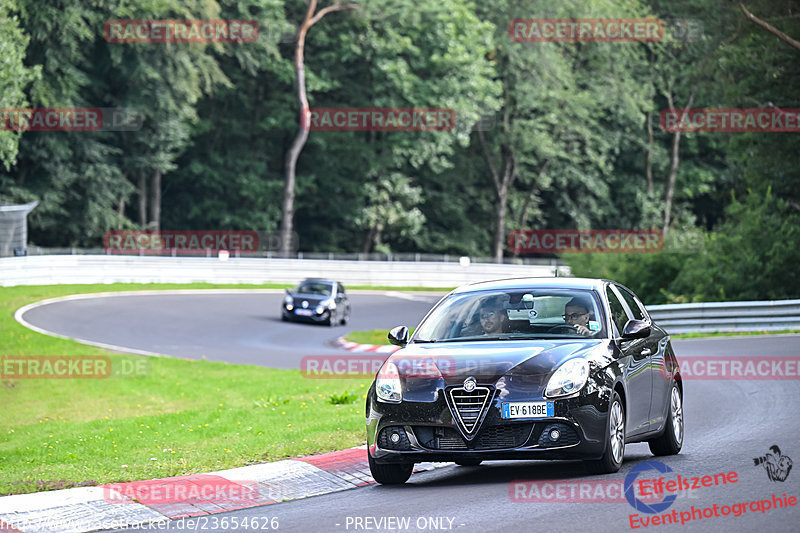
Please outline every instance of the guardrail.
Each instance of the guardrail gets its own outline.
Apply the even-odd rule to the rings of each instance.
[[[307,277],[334,278],[346,285],[413,286],[437,288],[451,287],[482,280],[515,277],[536,277],[553,276],[557,268],[560,275],[569,275],[569,268],[561,266],[496,264],[466,261],[462,263],[381,261],[377,262],[297,259],[229,258],[225,260],[216,257],[210,258],[68,255],[50,255],[7,258],[0,258],[0,286],[66,284],[133,283],[183,283],[200,282],[246,284],[277,283],[293,284]]]
[[[662,305],[647,306],[647,310],[658,325],[671,333],[680,333],[722,331],[771,331],[793,329],[800,329],[800,300],[794,300],[718,302]]]
[[[306,277],[335,278],[346,285],[407,286],[445,288],[483,280],[516,277],[538,277],[553,276],[558,268],[559,275],[570,275],[570,268],[565,266],[525,265],[465,262],[430,262],[326,260],[310,259],[219,258],[80,255],[43,255],[0,259],[0,286],[67,284],[140,283],[186,283],[199,282],[245,284],[280,283],[293,284]],[[670,333],[722,331],[770,331],[800,328],[800,300],[778,300],[774,301],[745,301],[658,305],[648,306],[648,311],[656,322]]]
[[[263,250],[241,254],[235,251],[230,252],[230,257],[300,259],[371,261],[430,262],[453,262],[458,263],[462,260],[462,256],[455,254],[412,253],[393,253],[389,254],[377,253],[316,252],[300,251],[293,252],[288,256],[282,255],[276,251]],[[34,245],[28,245],[25,255],[31,256],[48,255],[93,255],[100,256],[107,255],[137,257],[217,257],[216,251],[199,249],[193,250],[163,250],[159,253],[139,251],[141,253],[113,253],[103,248],[53,247],[41,247]],[[557,266],[563,266],[563,261],[556,257],[524,257],[512,256],[503,258],[503,264]],[[468,259],[473,263],[496,263],[492,257],[472,256]]]

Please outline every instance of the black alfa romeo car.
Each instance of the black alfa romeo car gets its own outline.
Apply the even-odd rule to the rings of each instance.
[[[385,361],[368,393],[366,408],[369,465],[376,481],[385,484],[403,483],[410,477],[415,462],[448,461],[473,466],[492,459],[582,459],[591,473],[613,473],[621,467],[626,443],[646,441],[654,455],[678,454],[683,442],[682,380],[668,334],[652,321],[641,301],[628,288],[609,280],[569,278],[523,278],[472,284],[452,291],[427,314],[409,341],[407,327],[397,327],[389,333],[390,342],[403,347]]]

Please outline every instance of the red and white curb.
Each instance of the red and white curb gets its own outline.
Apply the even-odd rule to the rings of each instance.
[[[391,345],[383,345],[363,344],[347,341],[342,337],[340,337],[333,342],[337,346],[349,351],[358,352],[362,352],[385,353],[390,354],[400,349],[400,347]]]
[[[351,489],[374,483],[369,470],[365,446],[320,455],[261,464],[210,473],[159,479],[0,497],[0,532],[38,533],[43,532],[81,533],[207,515],[239,509],[266,505]],[[415,466],[415,472],[427,471],[446,466],[452,463],[420,463]]]

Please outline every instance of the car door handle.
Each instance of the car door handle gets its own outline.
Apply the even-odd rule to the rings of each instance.
[[[649,356],[653,353],[652,352],[649,348],[645,348],[641,351],[641,355],[645,356]]]

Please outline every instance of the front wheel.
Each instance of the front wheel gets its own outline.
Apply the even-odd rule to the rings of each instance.
[[[404,484],[412,474],[414,464],[377,464],[368,451],[368,460],[371,473],[376,482],[386,485]]]
[[[611,400],[607,424],[607,440],[604,452],[601,459],[586,461],[585,465],[588,471],[593,474],[605,474],[617,472],[620,468],[623,461],[625,445],[625,411],[618,393],[614,392]]]
[[[658,437],[647,442],[652,453],[657,456],[674,455],[678,453],[681,449],[684,436],[684,429],[682,405],[682,396],[677,385],[673,384],[670,395],[670,409],[668,419],[665,425],[664,432]]]

